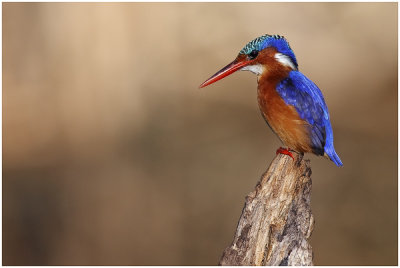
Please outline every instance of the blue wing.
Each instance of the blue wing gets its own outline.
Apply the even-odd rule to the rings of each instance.
[[[322,93],[316,85],[299,71],[291,71],[286,79],[282,80],[276,87],[278,93],[288,105],[293,105],[301,118],[307,121],[310,125],[311,146],[314,153],[318,155],[324,155],[325,152],[336,165],[340,166],[343,164],[334,149],[333,142],[333,132],[330,122],[328,109],[324,100]]]

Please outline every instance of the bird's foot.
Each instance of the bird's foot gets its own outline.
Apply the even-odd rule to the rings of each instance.
[[[276,152],[276,154],[284,154],[289,156],[294,160],[295,160],[292,153],[289,151],[290,149],[289,147],[288,149],[280,147]]]

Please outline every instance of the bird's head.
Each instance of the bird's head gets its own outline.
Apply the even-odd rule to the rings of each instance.
[[[263,35],[249,42],[239,53],[235,60],[223,68],[200,85],[200,88],[207,86],[239,70],[245,70],[250,71],[258,75],[262,74],[266,71],[293,70],[297,70],[298,65],[294,54],[287,41],[283,36],[275,35]]]

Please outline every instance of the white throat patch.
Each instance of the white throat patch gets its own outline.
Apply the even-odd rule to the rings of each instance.
[[[290,57],[281,53],[276,53],[274,56],[276,60],[282,64],[282,65],[287,66],[294,70],[298,70],[297,69],[295,65],[292,61]]]
[[[263,73],[264,69],[262,65],[258,64],[254,65],[249,65],[242,68],[240,69],[244,71],[249,71],[257,75],[261,75]]]

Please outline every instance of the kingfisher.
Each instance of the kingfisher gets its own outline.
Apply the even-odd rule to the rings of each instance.
[[[269,126],[287,148],[280,148],[275,152],[287,155],[294,159],[292,152],[303,154],[308,153],[327,157],[338,166],[343,166],[342,162],[335,151],[333,141],[333,133],[327,106],[320,90],[312,81],[299,71],[296,57],[288,42],[283,36],[266,34],[255,39],[246,44],[234,60],[201,84],[200,88],[205,87],[239,70],[252,72],[257,75],[258,86],[257,91],[258,104],[262,115]]]

